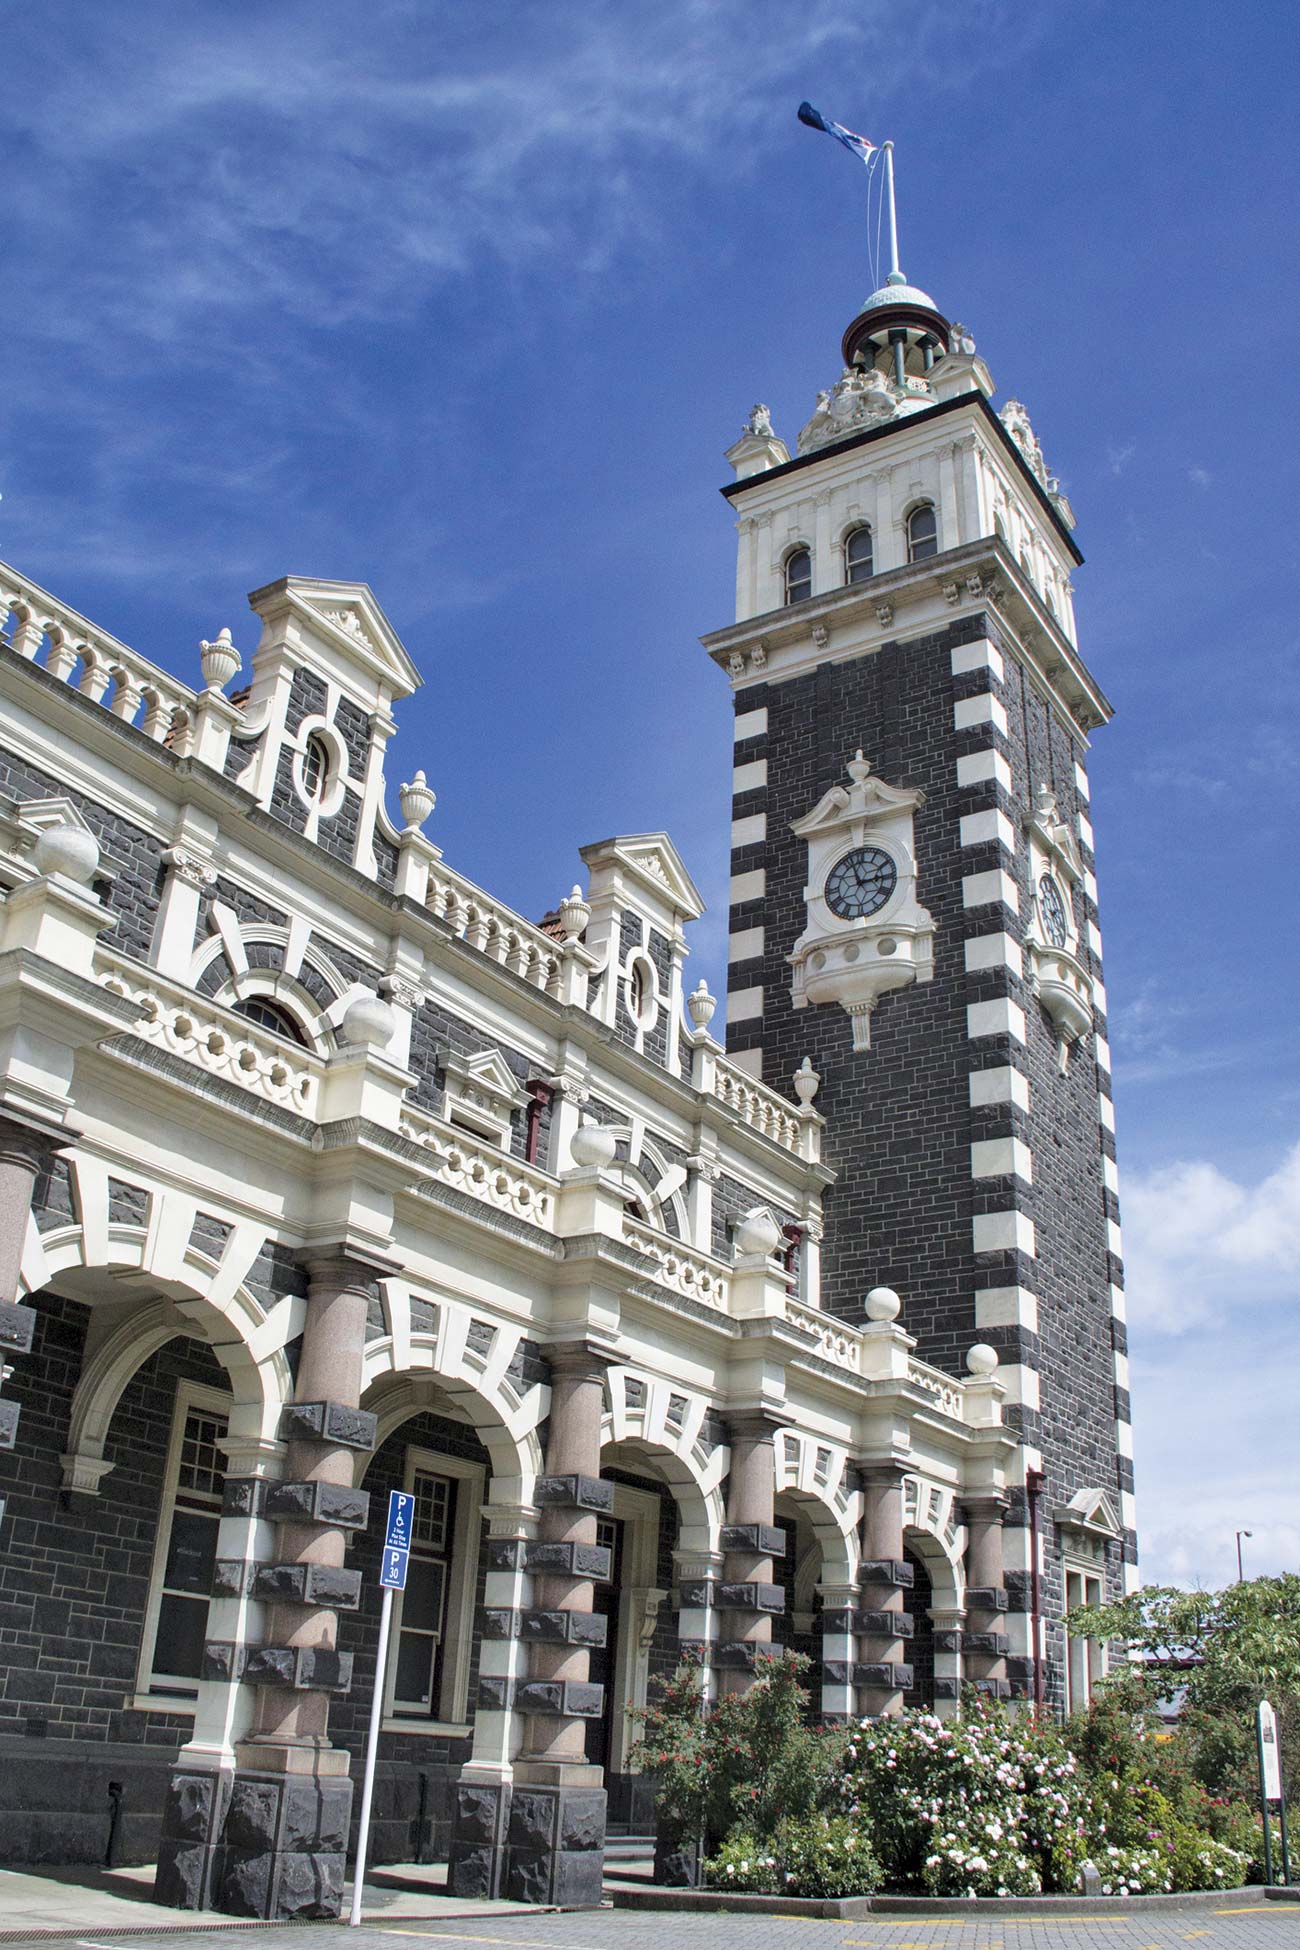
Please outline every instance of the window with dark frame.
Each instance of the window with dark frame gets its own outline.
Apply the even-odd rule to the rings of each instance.
[[[191,1406],[186,1413],[170,1515],[149,1681],[151,1693],[194,1699],[201,1674],[225,1473],[225,1459],[220,1446],[228,1431],[228,1418],[219,1412]]]
[[[787,606],[810,598],[812,593],[811,553],[805,546],[793,550],[786,558],[784,572],[784,599]]]
[[[871,578],[874,572],[873,538],[871,528],[865,524],[855,528],[846,536],[844,545],[845,579],[847,584],[859,583]]]
[[[916,562],[931,558],[938,553],[936,516],[933,504],[923,503],[912,509],[907,520],[908,562]]]
[[[290,1012],[269,997],[253,996],[233,1003],[234,1011],[257,1025],[301,1046],[306,1048],[306,1038]]]
[[[302,763],[302,779],[303,791],[310,800],[321,800],[328,782],[330,766],[330,751],[323,738],[314,733],[309,735],[304,745]]]
[[[410,1562],[396,1633],[392,1711],[396,1717],[440,1717],[446,1613],[457,1485],[454,1479],[417,1468],[412,1485],[415,1501]]]

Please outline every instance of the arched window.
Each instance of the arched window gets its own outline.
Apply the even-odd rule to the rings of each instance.
[[[306,1047],[306,1039],[300,1027],[288,1010],[268,997],[256,996],[235,1002],[234,1011],[262,1028],[270,1031],[302,1047]]]
[[[864,524],[851,530],[844,540],[845,581],[849,584],[863,582],[871,577],[874,569],[872,530]]]
[[[330,766],[330,750],[324,739],[314,733],[308,736],[303,750],[302,771],[302,784],[304,793],[310,800],[321,800],[328,783]]]
[[[916,562],[933,557],[938,553],[936,516],[933,505],[929,503],[922,503],[913,508],[907,519],[908,562]]]
[[[812,592],[811,554],[807,547],[797,547],[787,556],[784,568],[784,601],[788,605],[810,598]]]

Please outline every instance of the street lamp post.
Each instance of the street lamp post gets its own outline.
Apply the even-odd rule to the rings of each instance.
[[[1244,1581],[1242,1542],[1242,1538],[1251,1538],[1253,1534],[1249,1529],[1235,1531],[1238,1571],[1237,1583]]]

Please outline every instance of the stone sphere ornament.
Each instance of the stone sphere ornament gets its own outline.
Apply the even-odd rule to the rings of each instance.
[[[985,1379],[992,1375],[999,1366],[999,1355],[995,1349],[984,1343],[976,1343],[969,1349],[965,1358],[966,1366],[971,1375],[978,1378]]]
[[[901,1301],[899,1295],[889,1287],[879,1286],[870,1290],[866,1297],[865,1308],[868,1318],[872,1321],[880,1323],[891,1322],[897,1319],[901,1310]]]
[[[769,1257],[782,1244],[782,1233],[773,1215],[764,1206],[752,1210],[741,1219],[734,1234],[734,1243],[737,1253],[746,1257]]]
[[[396,1015],[390,1004],[376,994],[364,994],[356,998],[348,1007],[342,1019],[342,1034],[347,1044],[375,1048],[385,1048],[391,1040],[396,1028]]]
[[[579,1127],[570,1140],[570,1154],[575,1166],[582,1169],[604,1169],[611,1165],[616,1155],[617,1139],[612,1129],[593,1123],[587,1123]]]
[[[200,645],[201,663],[205,683],[209,689],[222,690],[241,669],[242,661],[240,654],[233,644],[229,628],[223,628],[214,641],[203,640]]]
[[[34,861],[41,876],[60,875],[80,884],[88,884],[99,866],[100,851],[94,835],[82,828],[66,824],[46,828],[38,837],[34,850]]]

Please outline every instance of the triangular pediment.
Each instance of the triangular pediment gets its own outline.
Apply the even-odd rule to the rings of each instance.
[[[463,1093],[478,1095],[505,1105],[518,1106],[528,1101],[512,1070],[498,1051],[489,1048],[466,1058],[449,1057],[444,1068]]]
[[[592,872],[616,865],[647,889],[668,901],[686,920],[695,920],[704,910],[704,903],[676,848],[665,832],[616,837],[581,848],[581,857]]]
[[[290,576],[250,594],[250,606],[268,625],[285,619],[286,611],[301,632],[315,633],[327,648],[364,670],[393,697],[406,697],[423,683],[419,672],[367,584]]]
[[[1084,1532],[1093,1537],[1114,1540],[1122,1539],[1123,1531],[1118,1509],[1109,1492],[1099,1487],[1080,1489],[1066,1504],[1057,1507],[1053,1514],[1060,1529]]]

